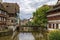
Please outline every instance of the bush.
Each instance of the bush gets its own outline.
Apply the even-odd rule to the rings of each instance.
[[[53,30],[55,31],[51,31],[49,34],[49,40],[60,40],[60,30]]]

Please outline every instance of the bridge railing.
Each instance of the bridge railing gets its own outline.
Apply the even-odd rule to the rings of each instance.
[[[42,28],[39,26],[21,26],[20,28],[20,32],[40,32],[42,29],[47,30],[47,27]]]

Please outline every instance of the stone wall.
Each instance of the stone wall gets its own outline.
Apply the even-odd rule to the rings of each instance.
[[[7,30],[9,31],[1,31],[0,34],[0,38],[2,36],[6,36],[14,34],[13,33],[13,31],[11,30]]]

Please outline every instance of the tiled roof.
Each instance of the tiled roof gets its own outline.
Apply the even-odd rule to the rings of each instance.
[[[56,7],[58,8],[54,8],[47,11],[47,13],[50,12],[56,11],[54,12],[59,11],[60,11],[60,7]]]
[[[50,12],[56,11],[54,12],[58,11],[56,12],[60,11],[60,4],[58,4],[54,6],[53,9],[48,10],[47,13]]]
[[[5,10],[2,4],[0,2],[0,10],[6,11]]]
[[[18,13],[19,11],[19,7],[17,3],[2,3],[3,6],[6,12],[7,11],[9,13]]]
[[[60,0],[58,0],[57,4],[53,6],[53,9],[48,10],[47,13],[50,12],[56,11],[54,12],[58,11],[56,12],[60,11]]]

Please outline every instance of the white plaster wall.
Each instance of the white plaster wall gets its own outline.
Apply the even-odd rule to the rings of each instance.
[[[60,24],[58,24],[59,30],[60,28]]]
[[[12,29],[13,29],[14,32],[16,28],[16,26],[10,26],[7,28]]]
[[[50,28],[47,29],[50,30],[54,30],[56,29]]]
[[[47,16],[47,17],[51,17],[60,15],[60,13],[55,13],[57,14],[52,14]]]

